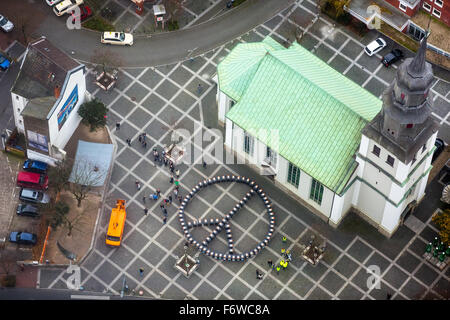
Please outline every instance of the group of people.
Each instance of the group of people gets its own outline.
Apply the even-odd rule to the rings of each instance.
[[[272,270],[276,270],[277,274],[279,274],[280,269],[286,270],[290,261],[292,261],[292,257],[290,251],[283,248],[282,247],[281,252],[282,259],[279,263],[279,265],[275,265],[271,259],[267,260],[268,265]],[[257,275],[257,279],[262,279],[262,273],[258,270],[256,271]],[[282,237],[282,242],[286,244],[287,240],[285,236]]]

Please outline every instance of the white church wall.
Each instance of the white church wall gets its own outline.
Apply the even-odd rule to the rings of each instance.
[[[393,233],[396,229],[398,226],[400,222],[400,216],[407,204],[403,203],[398,207],[396,207],[390,203],[386,201],[384,209],[384,214],[382,220],[380,224],[380,227],[389,234]]]
[[[378,224],[382,221],[384,207],[386,201],[384,197],[374,190],[371,187],[364,183],[361,183],[359,195],[356,207],[359,210],[363,213],[373,221]]]
[[[11,92],[11,96],[13,109],[13,114],[16,128],[17,128],[19,132],[25,134],[24,124],[23,122],[23,118],[21,115],[21,113],[25,107],[28,102],[29,101],[25,98],[21,96]]]

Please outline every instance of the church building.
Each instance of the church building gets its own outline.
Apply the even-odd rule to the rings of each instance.
[[[425,61],[426,37],[415,57],[406,59],[399,67],[394,81],[384,92],[381,100],[340,73],[295,42],[287,49],[268,36],[262,42],[238,44],[218,66],[216,78],[218,85],[218,120],[225,128],[225,147],[263,174],[269,176],[276,185],[297,199],[329,224],[337,226],[349,210],[355,211],[388,237],[394,233],[409,212],[414,209],[423,197],[431,165],[431,160],[438,128],[438,124],[431,116],[433,100],[430,89],[433,79],[431,65]]]

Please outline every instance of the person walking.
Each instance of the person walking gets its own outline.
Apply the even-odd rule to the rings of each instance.
[[[147,147],[147,143],[145,140],[142,145],[143,145],[144,149],[145,148]]]
[[[161,193],[160,189],[156,189],[156,194],[158,197],[159,198]]]
[[[158,198],[157,194],[153,194],[152,196],[153,200],[156,200],[154,201],[158,200]]]
[[[143,196],[143,201],[144,205],[146,202],[146,198],[147,197]]]
[[[277,275],[279,275],[279,272],[281,268],[282,267],[278,266],[276,268]]]
[[[163,219],[163,224],[166,224],[167,218],[165,215]]]
[[[178,193],[179,193],[178,189],[174,189],[173,194],[174,192],[175,197],[178,197]]]
[[[169,194],[168,199],[170,204],[172,204],[172,196],[170,195]]]
[[[120,129],[120,122],[116,122],[116,131],[119,131]]]
[[[270,268],[273,268],[273,262],[270,258],[267,262]]]
[[[182,196],[180,195],[178,195],[178,200],[181,205],[182,202]]]
[[[173,174],[170,178],[170,181],[169,181],[172,185],[174,181],[174,179]]]
[[[207,165],[205,161],[203,161],[203,168],[206,168]]]
[[[136,179],[135,184],[138,190],[140,189],[140,184],[138,180],[137,181]]]
[[[148,208],[146,206],[144,209],[144,213],[147,217],[148,212]]]
[[[141,277],[144,275],[144,269],[143,268],[139,268],[139,273]]]
[[[142,138],[145,143],[146,139],[146,133],[144,133],[146,132],[142,133]]]
[[[179,169],[176,169],[175,172],[175,174],[177,178],[178,179],[180,175],[180,173]]]
[[[141,144],[142,142],[142,135],[139,135],[138,140]]]
[[[163,214],[166,218],[167,217],[167,213],[168,215],[167,210],[166,208],[161,209],[163,210]]]
[[[179,184],[179,181],[178,180],[174,180],[175,187],[176,185],[178,188]]]
[[[198,94],[201,94],[203,88],[202,87],[200,83],[199,82],[197,89]]]
[[[128,138],[127,137],[126,142],[128,145],[129,146],[131,147],[131,140],[132,139]]]
[[[260,279],[260,273],[258,269],[256,269],[256,278],[259,279]]]
[[[175,172],[174,171],[174,166],[172,161],[170,161],[169,166],[171,173]]]

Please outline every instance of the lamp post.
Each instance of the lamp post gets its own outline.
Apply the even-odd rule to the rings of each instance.
[[[126,277],[124,274],[123,279],[122,289],[121,292],[120,297],[123,298],[125,289],[129,288],[128,287],[126,283]]]

